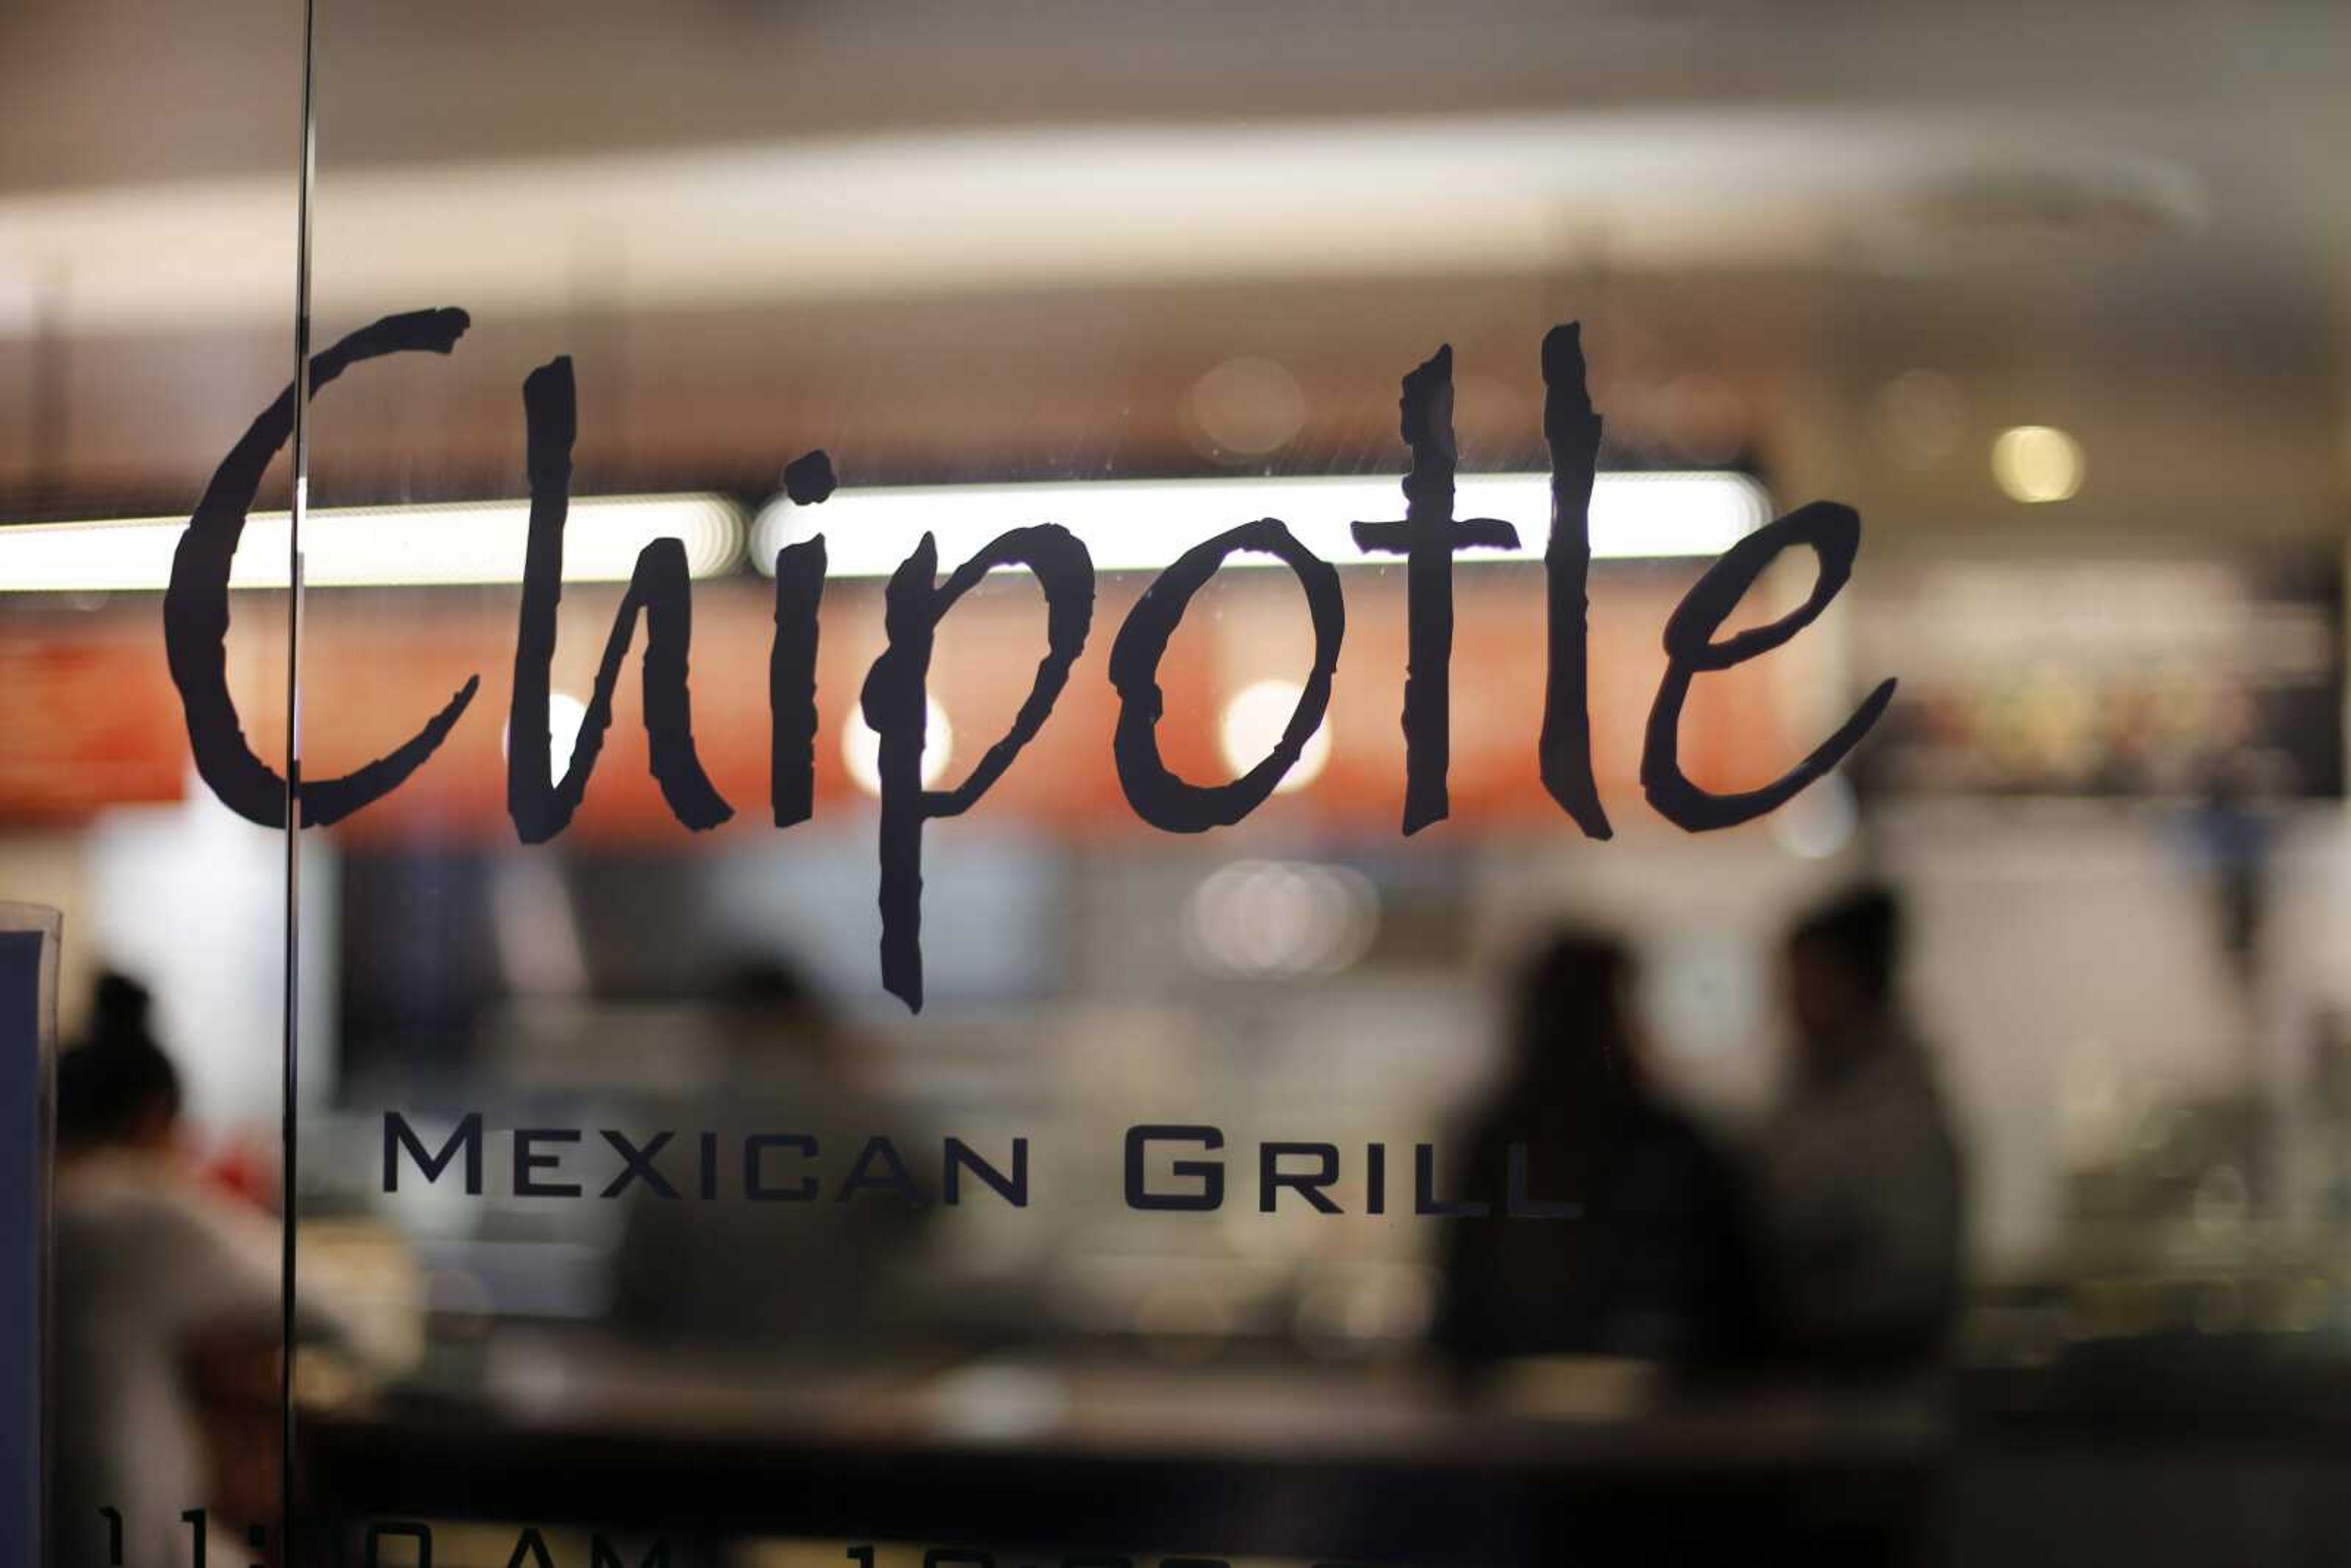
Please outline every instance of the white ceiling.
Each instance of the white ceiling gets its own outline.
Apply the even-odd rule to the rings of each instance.
[[[453,411],[434,438],[494,468],[505,456],[515,369],[498,329],[538,352],[548,323],[626,360],[632,459],[765,461],[763,427],[805,412],[783,401],[744,412],[779,359],[834,386],[909,333],[1023,368],[1033,405],[933,402],[921,369],[864,372],[877,423],[844,432],[871,451],[887,435],[933,462],[1104,392],[1113,361],[1146,445],[1175,427],[1151,412],[1225,353],[1283,354],[1339,429],[1392,424],[1392,394],[1359,373],[1423,336],[1492,338],[1489,363],[1548,312],[1609,316],[1623,377],[1724,376],[1772,419],[1761,444],[1798,478],[1962,516],[1984,486],[1883,472],[1867,428],[1873,389],[1911,364],[1949,369],[1984,420],[2044,417],[2088,431],[2120,526],[2191,527],[2230,500],[2230,528],[2331,528],[2344,499],[2340,333],[2351,263],[2350,108],[2351,7],[2267,0],[2098,4],[1476,4],[908,0],[413,0],[399,6],[319,0],[317,301],[324,330],[388,309],[463,303],[482,325],[434,388]],[[277,382],[290,302],[298,7],[294,0],[17,0],[0,25],[0,489],[43,473],[60,484],[180,485],[220,443],[224,404],[245,408]],[[1071,305],[1093,337],[1040,336],[1040,299]],[[2225,487],[2199,438],[2240,455]],[[922,422],[967,426],[923,446]]]

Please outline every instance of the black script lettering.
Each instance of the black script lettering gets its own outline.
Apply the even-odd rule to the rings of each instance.
[[[770,652],[768,690],[771,726],[770,796],[775,826],[782,829],[810,819],[813,810],[815,745],[820,723],[816,701],[816,664],[819,643],[819,617],[828,563],[823,535],[778,549],[775,564],[775,632]]]
[[[1606,840],[1614,833],[1598,797],[1592,762],[1588,685],[1590,504],[1596,471],[1603,422],[1590,401],[1578,323],[1553,327],[1541,347],[1541,372],[1545,386],[1544,429],[1551,457],[1552,528],[1546,546],[1547,676],[1543,716],[1538,745],[1540,773],[1545,788],[1589,838]]]
[[[1841,761],[1884,713],[1897,685],[1891,678],[1877,685],[1835,733],[1780,779],[1754,789],[1719,794],[1702,789],[1683,775],[1677,756],[1681,712],[1696,674],[1730,668],[1784,644],[1817,619],[1847,581],[1859,547],[1860,521],[1850,507],[1815,501],[1768,524],[1727,549],[1691,589],[1667,622],[1663,641],[1669,662],[1649,716],[1640,773],[1646,797],[1661,815],[1691,832],[1730,827],[1755,819],[1779,807]],[[1806,601],[1781,619],[1716,642],[1712,638],[1776,555],[1798,544],[1813,549],[1820,567]]]
[[[1296,760],[1325,716],[1344,629],[1344,607],[1336,571],[1298,542],[1281,522],[1269,517],[1232,528],[1186,551],[1144,591],[1113,641],[1109,674],[1121,703],[1113,744],[1122,789],[1137,816],[1165,831],[1191,833],[1238,823],[1266,800]],[[1166,647],[1193,598],[1232,553],[1244,550],[1271,555],[1290,568],[1304,590],[1316,643],[1312,666],[1295,710],[1273,750],[1239,778],[1218,786],[1191,785],[1165,767],[1157,747],[1156,728],[1165,703],[1155,677]]]
[[[1402,831],[1408,836],[1448,815],[1450,666],[1454,628],[1453,556],[1460,549],[1516,549],[1520,537],[1509,522],[1483,517],[1456,523],[1453,511],[1458,455],[1454,431],[1451,348],[1448,344],[1405,378],[1400,403],[1402,434],[1412,454],[1412,467],[1403,481],[1407,514],[1402,522],[1355,522],[1352,531],[1359,549],[1403,554],[1407,563],[1407,665],[1402,714],[1406,774]]]
[[[550,841],[569,823],[583,797],[611,718],[614,689],[639,616],[646,624],[642,699],[652,770],[674,815],[694,831],[716,828],[734,814],[703,770],[694,744],[688,673],[691,619],[690,573],[683,544],[674,538],[653,539],[640,552],[605,649],[580,729],[560,781],[550,782],[549,673],[556,644],[562,578],[563,543],[577,417],[572,363],[565,355],[533,371],[524,384],[531,505],[508,727],[507,801],[522,842]]]
[[[779,549],[775,563],[775,634],[770,653],[768,690],[771,725],[771,804],[775,825],[781,829],[809,819],[813,810],[814,752],[819,726],[815,683],[820,611],[828,565],[824,535]],[[828,454],[818,448],[787,464],[784,476],[788,497],[798,506],[819,505],[832,494],[837,483]]]
[[[879,736],[882,966],[883,987],[918,1013],[924,1003],[924,979],[920,941],[922,833],[925,821],[969,810],[1004,772],[1046,721],[1091,631],[1095,578],[1089,552],[1065,528],[1050,524],[1012,529],[991,541],[937,587],[935,538],[928,533],[893,575],[885,591],[886,649],[870,669],[862,695],[864,721]],[[1027,696],[1006,735],[992,746],[961,784],[946,790],[925,789],[919,772],[926,727],[927,679],[936,626],[954,604],[997,566],[1026,566],[1036,577],[1048,606],[1047,647]]]
[[[297,390],[290,385],[254,423],[218,467],[177,546],[162,608],[167,664],[181,698],[192,754],[200,776],[230,810],[264,827],[285,828],[289,783],[251,751],[227,685],[225,642],[230,621],[229,582],[233,559],[264,472],[290,434]],[[439,747],[479,689],[476,674],[418,733],[386,755],[337,779],[294,780],[301,825],[331,825],[392,791]],[[341,340],[309,361],[309,386],[314,394],[357,362],[406,350],[448,354],[471,323],[464,310],[442,308],[386,317]]]

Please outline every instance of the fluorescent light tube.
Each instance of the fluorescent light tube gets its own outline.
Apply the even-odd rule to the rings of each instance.
[[[526,552],[529,503],[517,501],[320,509],[307,514],[303,544],[307,582],[321,588],[518,583]],[[732,570],[740,563],[744,528],[741,510],[731,499],[712,493],[574,498],[565,531],[564,580],[578,582],[626,580],[643,545],[659,537],[675,537],[684,544],[692,575],[707,578]],[[183,517],[26,525],[0,528],[0,592],[160,591],[167,587],[172,556],[187,521]],[[290,518],[280,512],[253,514],[245,529],[230,580],[234,589],[286,589]]]

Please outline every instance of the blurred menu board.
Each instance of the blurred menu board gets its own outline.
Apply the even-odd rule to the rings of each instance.
[[[2123,559],[1937,564],[1873,582],[1856,614],[1856,667],[1899,669],[1902,687],[1877,736],[1855,762],[1863,786],[1891,793],[2286,799],[2339,796],[2344,788],[2343,565],[2335,555],[2313,553],[2256,559]]]
[[[18,615],[0,636],[0,728],[9,738],[0,752],[0,821],[15,825],[80,821],[106,805],[176,800],[183,793],[185,758],[178,706],[152,633],[152,608],[147,614],[86,612]]]

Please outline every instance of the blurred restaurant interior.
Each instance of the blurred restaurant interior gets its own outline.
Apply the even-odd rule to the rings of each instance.
[[[217,464],[289,380],[305,36],[289,0],[17,0],[0,20],[0,895],[65,911],[64,1038],[93,1036],[101,974],[144,985],[199,1178],[298,1235],[301,1301],[341,1331],[293,1356],[299,1493],[322,1514],[435,1522],[432,1563],[590,1562],[592,1531],[690,1563],[830,1563],[977,1542],[1015,1567],[1094,1550],[1149,1560],[2318,1563],[2351,1561],[2351,967],[2344,591],[2351,495],[2351,10],[2282,0],[1862,6],[1813,0],[844,4],[838,0],[316,1],[308,291],[318,348],[391,312],[458,306],[472,323],[454,351],[372,361],[320,392],[310,416],[299,700],[306,777],[374,758],[479,675],[475,703],[399,792],[299,841],[298,968],[287,983],[287,835],[234,816],[196,776],[160,631],[172,548]],[[1964,1175],[1963,1287],[1942,1366],[1895,1391],[1778,1374],[1683,1396],[1631,1356],[1530,1359],[1466,1392],[1443,1365],[1449,1223],[1366,1211],[1365,1145],[1451,1149],[1506,1075],[1518,966],[1563,925],[1628,946],[1642,1076],[1744,1170],[1792,1090],[1783,936],[1807,912],[1864,883],[1891,888],[1907,921],[1901,991],[1947,1102]],[[876,745],[858,695],[884,643],[883,580],[926,528],[948,572],[1002,525],[1067,522],[1102,570],[1092,635],[1049,722],[978,805],[924,834],[924,1009],[882,989]],[[1209,834],[1164,833],[1128,810],[1113,760],[1113,638],[1176,551],[1260,516],[1284,517],[1340,570],[1348,619],[1326,721],[1261,810]],[[523,846],[507,812],[507,719],[528,508],[523,378],[564,353],[578,371],[578,434],[549,725],[562,773],[639,546],[673,534],[688,547],[695,743],[733,820],[689,832],[653,777],[632,650],[579,815],[552,843]],[[1643,800],[1640,757],[1667,618],[1719,550],[1768,518],[1825,497],[1864,519],[1853,583],[1802,637],[1693,691],[1682,757],[1702,785],[1748,789],[1788,769],[1888,676],[1894,706],[1845,764],[1760,821],[1690,835]],[[1403,516],[1400,380],[1449,343],[1463,516],[1503,517],[1525,547],[1456,562],[1449,820],[1402,833],[1406,568],[1346,543],[1346,520]],[[1604,427],[1593,507],[1589,706],[1606,841],[1582,833],[1545,790],[1545,331],[1574,321]],[[1236,564],[1200,591],[1162,671],[1168,763],[1199,781],[1245,772],[1288,722],[1314,644],[1295,579]],[[947,788],[1014,722],[1046,640],[1035,581],[992,574],[939,623],[923,781]],[[596,1131],[694,1139],[825,1130],[825,1201],[791,1212],[592,1197],[618,1167]],[[768,804],[777,549],[826,532],[812,815],[778,829]],[[283,764],[289,620],[281,455],[239,555],[226,672],[254,750]],[[951,1135],[1000,1166],[1027,1140],[1031,1202],[831,1202],[851,1148],[884,1127],[927,1189]],[[1215,1213],[1140,1213],[1121,1200],[1123,1128],[1221,1127],[1232,1190]],[[276,1517],[275,1394],[218,1379],[204,1506],[242,1525]],[[1335,1144],[1343,1215],[1258,1199],[1258,1144]],[[389,1168],[392,1112],[435,1149],[475,1112],[489,1131],[486,1193]],[[581,1130],[561,1162],[588,1201],[522,1196],[507,1178],[515,1127]],[[1795,551],[1739,613],[1755,626],[1803,600],[1813,565]],[[298,1159],[281,1168],[281,1045],[298,1002]],[[821,448],[841,485],[820,507],[786,497],[785,465]],[[52,1520],[55,1562],[107,1561],[79,1516]]]

